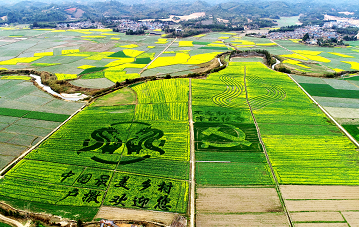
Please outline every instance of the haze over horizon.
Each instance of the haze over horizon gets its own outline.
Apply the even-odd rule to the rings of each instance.
[[[299,1],[293,0],[262,0],[259,2],[279,2],[298,3],[307,2],[314,3],[318,3],[322,4],[326,3],[331,4],[352,4],[359,5],[358,1],[354,0],[336,0],[332,1],[324,0],[302,0],[298,2]],[[30,2],[53,3],[57,4],[70,3],[79,3],[83,4],[97,2],[101,2],[112,1],[110,0],[73,0],[75,1],[68,0],[64,0],[60,1],[56,0],[27,0],[25,2]],[[168,0],[170,1],[164,0],[141,0],[136,2],[135,4],[140,4],[159,3],[163,2],[168,3],[192,3],[197,1],[199,0]],[[200,0],[208,3],[212,5],[229,2],[244,3],[252,3],[252,1],[246,0]],[[16,4],[20,2],[24,2],[25,1],[23,0],[0,0],[0,4],[3,5],[11,5]],[[126,0],[114,0],[128,5],[130,3]]]

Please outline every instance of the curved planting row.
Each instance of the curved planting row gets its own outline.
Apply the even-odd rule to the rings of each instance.
[[[254,110],[263,108],[264,107],[279,101],[282,101],[286,96],[286,92],[281,87],[274,85],[269,84],[267,83],[257,76],[250,75],[246,78],[248,78],[248,80],[256,85],[265,89],[267,93],[264,95],[257,96],[253,98],[249,98],[249,103],[250,101],[251,106]]]
[[[227,107],[231,106],[231,99],[236,99],[234,98],[241,96],[239,95],[243,92],[243,88],[242,84],[241,84],[232,77],[224,75],[222,75],[221,77],[220,75],[220,80],[224,82],[227,86],[226,90],[223,92],[219,94],[212,97],[212,101],[216,104],[220,106]]]

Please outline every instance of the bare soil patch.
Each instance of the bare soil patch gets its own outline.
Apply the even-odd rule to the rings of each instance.
[[[247,214],[233,215],[211,214],[198,214],[196,217],[196,226],[232,226],[230,227],[237,226],[259,226],[264,227],[268,226],[285,227],[289,226],[286,216],[282,213],[268,213],[266,214]]]
[[[137,221],[142,221],[160,223],[167,225],[171,225],[172,221],[175,219],[176,215],[175,213],[164,212],[152,211],[137,210],[125,209],[113,207],[108,207],[105,206],[101,207],[95,218],[101,218],[110,220]]]
[[[94,52],[108,52],[114,48],[115,42],[113,41],[111,41],[107,43],[102,43],[94,44],[93,42],[89,42],[83,45],[79,48],[81,50],[79,51]]]
[[[198,213],[233,213],[256,212],[282,212],[282,207],[277,194],[276,190],[273,188],[198,188],[197,191],[196,209]]]
[[[288,210],[291,211],[355,211],[359,210],[359,200],[286,200],[285,202]]]
[[[307,222],[324,221],[345,221],[342,216],[339,212],[302,212],[296,213],[292,212],[291,215],[292,221],[297,222]]]
[[[330,199],[355,199],[359,200],[359,191],[359,186],[325,186],[303,185],[281,185],[280,188],[284,199],[323,199],[321,200]]]
[[[359,118],[359,109],[353,108],[347,108],[329,107],[323,107],[335,118]]]
[[[105,96],[97,99],[94,105],[97,106],[106,106],[121,105],[136,104],[136,96],[135,92],[131,89],[127,87],[126,87],[112,93]]]
[[[359,226],[359,212],[342,212],[342,213],[344,217],[351,227],[355,227]]]
[[[196,73],[206,72],[207,71],[215,68],[220,66],[218,61],[217,58],[212,59],[211,61],[194,66],[195,68],[190,70]]]
[[[347,227],[349,226],[345,223],[298,223],[294,225],[297,227]]]

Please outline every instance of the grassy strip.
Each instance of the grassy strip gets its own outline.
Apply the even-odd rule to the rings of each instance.
[[[49,204],[31,201],[31,206],[29,206],[29,201],[20,200],[20,199],[11,198],[4,196],[0,195],[0,200],[13,207],[27,207],[28,210],[34,213],[48,213],[60,216],[64,218],[68,218],[74,220],[80,219],[84,221],[91,221],[98,211],[98,208],[92,207],[86,207],[86,209],[83,207],[72,206],[58,205],[49,205]],[[46,222],[50,223],[50,217]],[[36,215],[34,214],[28,213],[28,215]]]
[[[329,85],[325,84],[316,84],[302,83],[300,84],[310,95],[314,96],[327,97],[349,98],[358,98],[359,96],[359,90],[343,90],[335,89]]]
[[[204,46],[206,47],[201,47],[198,49],[204,49],[219,50],[228,50],[228,48],[226,47],[210,47]]]
[[[49,113],[43,112],[31,111],[33,112],[31,112],[24,116],[24,118],[35,119],[40,120],[51,121],[58,122],[62,122],[66,120],[70,115],[60,114]]]
[[[136,64],[147,64],[151,62],[152,61],[151,58],[136,58],[135,62],[133,63]]]
[[[205,42],[193,41],[192,44],[195,45],[207,45],[211,43],[209,42]]]
[[[0,222],[0,227],[10,227],[12,226],[5,223]]]
[[[62,122],[66,120],[69,116],[69,115],[62,114],[58,114],[42,112],[25,110],[14,109],[6,108],[0,108],[0,115],[5,116],[20,117],[32,119],[42,120],[58,122]]]
[[[358,141],[359,141],[359,128],[358,130],[359,125],[342,125],[348,132],[351,135]]]
[[[123,51],[119,51],[109,56],[110,57],[125,58],[129,58],[129,56],[127,56]]]
[[[79,74],[80,75],[82,75],[95,72],[101,71],[107,68],[108,67],[94,67],[86,69]]]

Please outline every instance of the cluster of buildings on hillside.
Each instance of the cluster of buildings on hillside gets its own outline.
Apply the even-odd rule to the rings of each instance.
[[[150,21],[138,21],[138,22],[126,19],[122,19],[120,20],[111,20],[111,22],[115,24],[117,29],[121,32],[125,32],[129,30],[135,31],[140,30],[144,27],[145,27],[149,30],[161,29],[161,28],[164,24],[160,22]]]
[[[354,24],[349,22],[350,21],[330,21],[325,23],[324,22],[323,28],[325,28],[329,29],[335,27],[340,28],[355,27],[359,27],[359,25]]]
[[[88,20],[88,21],[79,22],[73,23],[61,23],[57,24],[57,28],[62,29],[100,29],[104,28],[104,27],[101,22],[92,22]]]
[[[313,26],[307,26],[300,28],[295,29],[294,31],[280,32],[272,32],[267,35],[267,38],[274,39],[302,39],[305,34],[308,33],[310,37],[311,38],[315,39],[322,38],[324,39],[339,38],[340,35],[336,32],[334,31],[330,31],[319,26],[320,25],[315,25]]]

